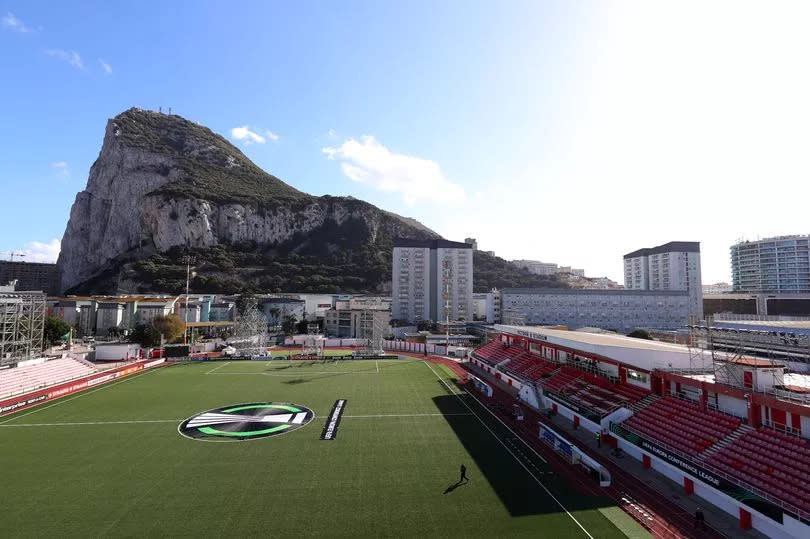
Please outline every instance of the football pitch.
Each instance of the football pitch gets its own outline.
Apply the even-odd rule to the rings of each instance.
[[[153,369],[112,383],[0,418],[0,473],[3,488],[0,517],[2,536],[145,536],[508,537],[642,537],[646,532],[605,498],[579,495],[525,446],[509,445],[510,433],[484,406],[454,385],[452,372],[444,366],[410,358],[380,361],[247,361],[195,362]],[[337,400],[346,400],[333,440],[321,439]],[[235,414],[250,429],[248,435],[235,435],[229,414]],[[466,465],[469,481],[458,484],[460,464]],[[179,433],[181,422],[201,440]]]

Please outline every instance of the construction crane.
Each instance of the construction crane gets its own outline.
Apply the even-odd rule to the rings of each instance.
[[[8,255],[11,262],[13,262],[15,256],[21,258],[26,256],[26,254],[21,252],[7,251],[0,251],[0,255]]]

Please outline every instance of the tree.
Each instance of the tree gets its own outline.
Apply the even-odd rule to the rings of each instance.
[[[157,316],[151,320],[151,327],[159,336],[162,335],[166,342],[171,343],[179,341],[185,331],[186,327],[184,322],[180,318],[175,315],[170,315],[166,316]]]
[[[129,341],[140,344],[143,347],[152,347],[160,344],[160,335],[156,333],[150,325],[142,324],[137,324],[129,334]]]
[[[52,346],[58,342],[68,334],[71,332],[72,326],[59,317],[49,316],[45,320],[43,337],[47,346]]]
[[[288,315],[284,317],[282,325],[282,329],[283,333],[287,335],[291,335],[295,333],[296,329],[297,319],[294,315]]]
[[[640,329],[636,329],[626,336],[630,337],[649,340],[653,340],[652,338],[646,330]]]
[[[181,319],[173,314],[166,316],[157,316],[148,324],[138,324],[129,335],[130,342],[134,342],[139,344],[144,347],[152,347],[161,345],[161,336],[168,343],[179,341],[185,330],[185,325]]]
[[[429,320],[422,320],[417,323],[417,330],[420,331],[432,331],[434,327],[433,321]]]

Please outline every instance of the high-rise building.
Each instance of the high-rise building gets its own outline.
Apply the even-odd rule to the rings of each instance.
[[[449,316],[450,320],[472,320],[473,315],[472,302],[473,274],[473,249],[471,244],[441,240],[419,240],[398,239],[394,240],[392,272],[392,318],[412,322],[425,320],[440,321]]]
[[[46,263],[38,263],[14,261],[0,261],[0,285],[4,285],[13,280],[17,280],[17,289],[22,290],[38,290],[50,295],[55,295],[59,294],[60,283],[58,266],[56,264]]]
[[[733,285],[734,292],[769,293],[786,293],[791,294],[810,293],[810,235],[794,235],[768,238],[756,241],[746,241],[735,244],[730,248]]]
[[[624,255],[624,280],[626,289],[637,290],[655,290],[688,291],[690,298],[689,312],[702,320],[703,315],[703,296],[701,279],[700,248],[699,242],[689,242],[675,241],[651,248],[644,248]]]

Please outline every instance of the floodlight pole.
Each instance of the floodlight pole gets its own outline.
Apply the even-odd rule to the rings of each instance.
[[[185,294],[185,300],[184,319],[185,323],[184,328],[184,345],[187,345],[188,325],[188,314],[189,292],[190,272],[190,268],[191,258],[186,256],[187,272]]]

